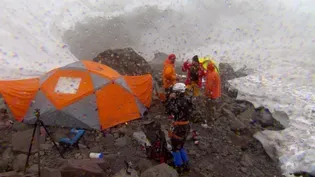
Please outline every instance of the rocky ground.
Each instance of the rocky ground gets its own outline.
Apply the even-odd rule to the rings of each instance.
[[[238,74],[227,64],[221,64],[220,69],[224,83],[223,97],[215,103],[215,115],[209,115],[208,101],[202,97],[197,101],[198,106],[196,111],[200,113],[207,122],[209,127],[202,127],[200,123],[192,124],[193,129],[199,133],[199,145],[195,145],[190,135],[186,144],[191,163],[192,172],[185,176],[198,177],[267,177],[282,176],[277,159],[265,151],[261,143],[252,136],[257,132],[265,129],[274,130],[284,129],[282,125],[274,119],[269,111],[263,108],[255,108],[249,101],[236,101],[237,90],[230,89],[226,81],[234,77],[244,76]],[[58,151],[54,148],[50,137],[44,135],[40,137],[42,176],[51,177],[93,176],[98,177],[134,177],[138,176],[143,177],[178,177],[177,172],[166,164],[160,164],[146,158],[145,151],[136,134],[143,131],[145,125],[153,121],[160,122],[163,130],[168,129],[170,122],[164,112],[164,108],[161,102],[156,97],[146,117],[114,127],[103,132],[95,131],[87,131],[80,143],[80,149],[74,149],[65,153],[65,159],[60,158]],[[1,144],[0,151],[0,177],[18,176],[36,176],[37,166],[37,150],[34,146],[26,175],[22,173],[26,158],[33,127],[16,122],[11,132],[0,132],[0,140]],[[100,54],[93,60],[109,65],[123,74],[136,75],[147,73],[152,73],[153,77],[159,79],[161,64],[158,59],[151,63],[152,68],[142,57],[130,49],[109,50]],[[48,127],[54,140],[66,136],[69,130],[55,127]],[[103,159],[89,159],[89,152],[101,152],[105,154]],[[130,162],[132,166],[131,175],[126,175],[125,162]],[[165,58],[161,54],[160,58]]]

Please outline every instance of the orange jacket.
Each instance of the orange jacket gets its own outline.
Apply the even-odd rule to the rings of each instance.
[[[176,76],[175,65],[169,60],[169,56],[165,61],[164,63],[163,74],[162,72],[163,87],[165,88],[169,88],[173,86],[176,82]]]
[[[215,70],[215,68],[213,64],[211,63],[209,63],[207,67],[206,83],[205,90],[205,95],[210,98],[212,99],[216,99],[220,97],[221,97],[221,82],[219,74]]]

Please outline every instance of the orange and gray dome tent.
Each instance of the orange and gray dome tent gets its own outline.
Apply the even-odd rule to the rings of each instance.
[[[16,120],[29,124],[34,124],[36,120],[34,113],[35,109],[40,109],[41,116],[40,118],[46,125],[90,129],[98,129],[102,130],[135,119],[141,118],[147,109],[151,105],[152,97],[152,86],[153,88],[152,76],[149,74],[138,76],[123,76],[111,68],[105,65],[91,61],[81,60],[51,71],[41,77],[21,80],[0,81],[0,92],[8,107]]]

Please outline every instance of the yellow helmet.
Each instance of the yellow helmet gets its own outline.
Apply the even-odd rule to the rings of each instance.
[[[216,62],[214,62],[214,60],[212,56],[208,55],[204,56],[206,57],[200,58],[199,57],[199,61],[202,65],[205,70],[207,70],[208,63],[211,62],[213,63],[215,67],[217,72],[219,72],[219,70],[217,66]]]

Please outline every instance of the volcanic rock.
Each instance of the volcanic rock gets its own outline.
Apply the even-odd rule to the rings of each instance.
[[[152,73],[151,67],[150,66],[146,60],[131,48],[125,48],[123,49],[107,50],[101,53],[95,58],[92,60],[106,65],[112,68],[118,72],[123,75],[131,75],[129,76],[136,75],[140,75]]]

